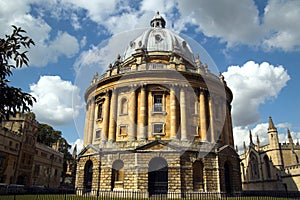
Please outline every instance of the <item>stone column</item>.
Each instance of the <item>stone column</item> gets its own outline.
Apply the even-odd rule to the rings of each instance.
[[[91,99],[91,103],[90,107],[91,106],[90,110],[89,123],[88,122],[89,126],[88,126],[89,128],[88,139],[87,143],[88,142],[87,144],[92,144],[92,142],[94,131],[95,115],[95,103],[94,98],[92,101]]]
[[[87,101],[86,106],[86,116],[85,121],[84,132],[84,136],[83,145],[86,146],[87,144],[88,139],[88,135],[89,131],[88,132],[89,126],[88,128],[89,124],[89,120],[90,108],[89,101]]]
[[[103,110],[103,120],[102,124],[103,123],[101,135],[101,142],[106,142],[107,140],[108,134],[109,118],[109,112],[110,98],[108,92],[107,92],[105,96],[105,98]]]
[[[170,138],[173,139],[177,139],[177,126],[176,109],[176,98],[175,89],[176,88],[172,87],[170,89]]]
[[[215,132],[214,125],[214,119],[213,104],[212,106],[213,102],[211,95],[209,98],[209,108],[210,124],[211,140],[209,141],[214,142],[215,142],[216,138],[215,139],[215,134],[214,130]]]
[[[128,137],[129,141],[134,141],[136,137],[136,105],[136,94],[135,87],[133,87],[130,95],[129,102],[129,126]]]
[[[185,93],[185,89],[187,88],[182,87],[180,91],[180,110],[181,116],[180,121],[181,119],[181,140],[187,140],[187,134],[186,117],[186,106]]]
[[[148,138],[151,137],[152,129],[151,119],[152,115],[151,114],[153,110],[152,94],[152,93],[150,90],[148,93]]]
[[[141,86],[140,104],[139,109],[139,130],[138,139],[141,140],[145,140],[147,138],[146,133],[146,118],[147,112],[146,99],[147,93],[146,95],[146,90],[145,86]]]
[[[200,126],[200,136],[202,141],[207,141],[207,130],[206,113],[206,104],[204,91],[200,91],[200,95],[199,99],[200,97],[199,107],[200,107],[199,111],[200,113],[199,112]]]
[[[116,137],[116,123],[117,107],[117,93],[116,89],[113,89],[112,91],[110,107],[110,111],[109,124],[109,131],[108,140],[111,141],[115,141]]]

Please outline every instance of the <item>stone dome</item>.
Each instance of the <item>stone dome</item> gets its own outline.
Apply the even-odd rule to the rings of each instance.
[[[150,23],[151,27],[145,31],[138,37],[130,42],[124,53],[123,62],[129,58],[139,50],[143,49],[142,50],[149,53],[154,52],[169,52],[173,54],[177,55],[181,57],[193,65],[194,65],[194,55],[188,43],[181,37],[177,34],[171,31],[172,30],[165,29],[165,22],[164,18],[157,13],[151,21]]]

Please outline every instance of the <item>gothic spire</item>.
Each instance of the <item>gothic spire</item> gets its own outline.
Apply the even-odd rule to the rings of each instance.
[[[257,134],[257,144],[259,147],[260,143],[259,136]]]
[[[289,128],[287,128],[288,137],[289,139],[292,138]]]
[[[247,150],[245,140],[243,143],[244,152],[245,154]]]
[[[77,145],[76,143],[72,153],[72,157],[75,159],[76,159],[77,153]]]
[[[252,133],[250,129],[249,132],[250,144],[253,144]]]
[[[272,129],[276,129],[276,126],[275,128],[271,115],[269,118],[269,126],[268,130]]]

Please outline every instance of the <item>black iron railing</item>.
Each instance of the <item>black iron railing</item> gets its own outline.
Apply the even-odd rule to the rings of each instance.
[[[300,199],[300,192],[269,191],[251,191],[237,192],[229,194],[224,193],[212,192],[170,192],[159,194],[149,194],[148,192],[136,191],[119,191],[97,190],[92,190],[88,191],[83,189],[69,190],[64,190],[52,189],[54,190],[49,190],[34,192],[13,193],[11,190],[10,193],[4,193],[0,194],[0,200],[27,200],[31,199],[46,200],[108,200],[131,199],[147,199],[160,200],[164,199],[168,200],[189,199],[198,200],[202,199],[207,200],[226,200],[266,200],[271,200],[294,199]]]

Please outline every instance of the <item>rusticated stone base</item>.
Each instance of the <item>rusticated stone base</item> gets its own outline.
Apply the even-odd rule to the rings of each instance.
[[[149,190],[148,186],[149,176],[149,164],[153,158],[159,158],[166,161],[167,165],[167,189],[166,194],[170,193],[199,192],[236,192],[241,191],[241,186],[239,162],[239,158],[236,152],[230,146],[224,146],[218,149],[214,148],[209,152],[200,152],[193,150],[184,151],[168,146],[166,142],[162,143],[158,142],[152,145],[146,144],[144,149],[139,147],[129,151],[122,150],[114,151],[110,149],[98,149],[95,147],[89,146],[79,154],[77,171],[76,184],[77,188],[86,188],[85,173],[85,166],[88,160],[92,161],[93,166],[91,190],[116,191],[134,191],[147,193]],[[116,161],[122,161],[123,165],[122,169],[122,180],[117,180],[114,174],[113,166]],[[197,168],[192,164],[196,161],[202,163],[200,168]],[[230,180],[226,180],[225,173],[229,173]],[[231,168],[225,169],[225,163]],[[195,170],[201,170],[201,173],[196,173]],[[194,176],[203,176],[198,178]],[[111,183],[115,180],[114,184]],[[157,148],[160,148],[158,152]]]

